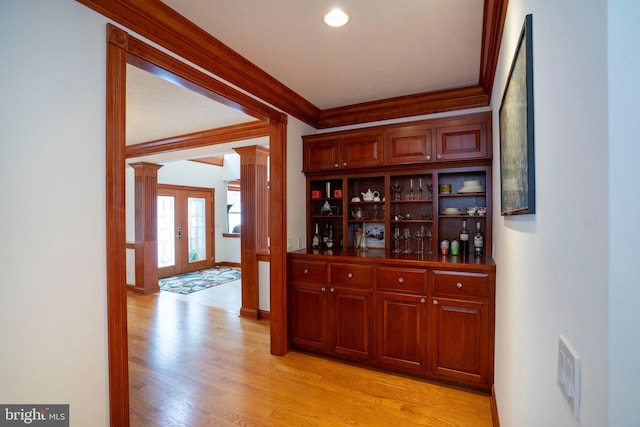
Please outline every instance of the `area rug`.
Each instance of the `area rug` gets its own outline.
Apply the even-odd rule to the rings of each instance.
[[[236,280],[241,279],[241,270],[237,268],[227,267],[219,267],[192,272],[165,278],[159,280],[159,286],[162,291],[178,293],[185,295],[213,287]]]

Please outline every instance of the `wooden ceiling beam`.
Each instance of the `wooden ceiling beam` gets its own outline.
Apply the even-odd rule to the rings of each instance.
[[[160,139],[127,146],[125,152],[125,158],[131,158],[140,157],[146,155],[170,152],[190,148],[194,148],[232,142],[236,141],[269,136],[269,124],[260,121],[256,121],[237,125],[234,125],[167,138]]]

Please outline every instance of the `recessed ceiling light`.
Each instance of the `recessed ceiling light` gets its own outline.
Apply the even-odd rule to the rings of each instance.
[[[324,16],[324,23],[329,26],[334,27],[341,27],[345,25],[349,22],[350,18],[347,13],[340,9],[337,8],[332,10]]]

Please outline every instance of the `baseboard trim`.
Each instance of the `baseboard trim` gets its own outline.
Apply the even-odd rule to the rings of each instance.
[[[500,427],[499,417],[498,412],[497,401],[496,397],[495,388],[493,384],[491,388],[490,403],[491,409],[492,423],[493,427]]]
[[[270,311],[260,310],[258,312],[258,320],[270,320]]]
[[[241,268],[241,263],[229,262],[219,262],[221,263],[216,263],[216,266],[221,267],[228,267]]]

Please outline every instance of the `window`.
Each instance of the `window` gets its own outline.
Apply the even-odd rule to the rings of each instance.
[[[240,234],[241,214],[240,187],[240,180],[235,181],[229,181],[227,184],[227,217],[228,233],[236,234]]]

